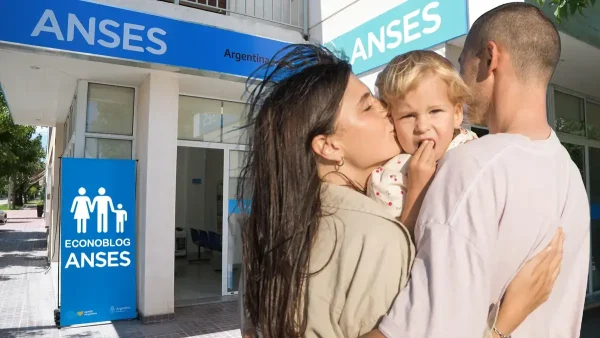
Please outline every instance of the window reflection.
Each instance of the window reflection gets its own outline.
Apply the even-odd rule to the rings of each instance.
[[[591,220],[591,237],[592,269],[592,291],[600,291],[600,265],[600,174],[592,174],[595,173],[600,173],[600,149],[589,147],[589,154],[590,186],[590,198]]]

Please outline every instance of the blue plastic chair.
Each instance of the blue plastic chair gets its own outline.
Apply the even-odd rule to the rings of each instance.
[[[197,245],[198,249],[198,254],[197,259],[193,260],[189,260],[189,262],[205,261],[209,259],[207,258],[203,259],[201,256],[201,248],[210,248],[209,234],[205,231],[192,228],[190,228],[192,242]]]

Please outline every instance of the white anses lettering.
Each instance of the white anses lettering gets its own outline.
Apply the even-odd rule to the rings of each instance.
[[[64,268],[66,269],[72,267],[79,269],[88,266],[92,268],[117,267],[128,267],[131,263],[131,259],[129,258],[130,252],[126,251],[114,251],[110,252],[93,252],[89,253],[80,252],[79,256],[75,253],[71,253]]]
[[[388,24],[387,29],[387,36],[391,38],[395,38],[397,40],[394,42],[388,42],[387,47],[388,49],[392,49],[396,48],[401,45],[402,39],[402,33],[394,29],[396,27],[400,25],[401,24],[401,20],[394,20]]]
[[[126,23],[124,25],[124,34],[123,49],[127,50],[140,52],[144,52],[144,48],[137,46],[131,44],[131,41],[143,41],[142,37],[131,32],[136,30],[138,31],[142,31],[146,28],[144,26]]]
[[[407,43],[418,39],[422,36],[420,32],[414,33],[416,34],[411,34],[411,30],[412,30],[419,27],[419,22],[415,21],[411,23],[411,20],[418,16],[420,14],[420,10],[416,10],[404,16],[404,42]]]
[[[384,35],[385,27],[383,26],[381,27],[380,28],[379,35],[379,39],[371,32],[368,33],[368,50],[369,56],[373,56],[373,45],[375,45],[379,51],[381,53],[385,52],[385,39]]]
[[[168,33],[162,29],[158,28],[150,28],[147,35],[149,40],[154,43],[160,47],[159,49],[156,49],[152,47],[146,47],[146,50],[153,54],[157,55],[161,55],[165,53],[167,50],[167,46],[165,42],[156,37],[156,33],[157,34],[164,36]]]
[[[57,40],[64,41],[64,37],[61,31],[57,20],[52,10],[47,9],[42,15],[42,16],[38,22],[31,35],[31,36],[36,37],[42,32],[46,32],[55,34]],[[50,22],[50,26],[46,26],[46,22],[49,20]]]
[[[112,42],[109,42],[100,38],[97,43],[104,47],[109,48],[115,48],[119,46],[121,40],[119,35],[108,29],[108,25],[115,28],[119,28],[119,24],[112,20],[102,20],[99,25],[99,29],[101,33],[112,39]]]
[[[434,25],[430,27],[424,28],[423,31],[424,34],[431,34],[436,32],[440,27],[442,22],[442,17],[438,14],[431,14],[430,11],[431,10],[439,7],[439,2],[433,2],[425,6],[423,10],[423,20],[429,22],[434,22]]]
[[[442,22],[441,15],[434,13],[435,9],[439,8],[439,1],[435,1],[426,5],[422,10],[418,9],[407,14],[401,19],[396,19],[381,27],[378,32],[369,32],[367,35],[367,47],[366,49],[361,37],[356,38],[350,63],[352,64],[358,59],[367,60],[375,55],[376,51],[380,53],[385,53],[386,49],[393,49],[397,48],[403,43],[409,43],[417,40],[421,38],[423,34],[432,34],[440,29]],[[423,28],[427,23],[433,24]],[[421,16],[421,20],[418,20],[419,15]]]
[[[94,45],[95,27],[96,18],[90,18],[89,23],[87,30],[75,15],[69,12],[68,18],[67,41],[74,41],[74,36],[75,26],[79,32],[89,45]]]
[[[89,45],[95,45],[95,43],[103,47],[112,49],[121,46],[125,50],[143,53],[148,52],[155,55],[164,55],[167,51],[167,44],[160,38],[166,36],[167,32],[161,28],[153,27],[146,30],[146,26],[130,23],[125,23],[121,24],[113,20],[107,19],[98,21],[95,17],[88,18],[87,22],[80,20],[74,13],[69,13],[67,17],[67,42],[76,41],[79,36]],[[43,32],[54,34],[57,40],[61,41],[65,41],[63,32],[55,14],[52,10],[46,9],[37,23],[31,34],[32,37],[37,37]]]

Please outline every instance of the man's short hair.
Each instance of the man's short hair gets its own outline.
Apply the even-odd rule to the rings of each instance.
[[[533,5],[522,3],[508,3],[490,10],[475,21],[466,39],[465,47],[474,54],[485,48],[488,41],[494,41],[499,45],[507,50],[511,58],[512,63],[518,76],[522,79],[536,79],[542,81],[549,82],[560,59],[561,43],[559,33],[554,25],[539,8]]]

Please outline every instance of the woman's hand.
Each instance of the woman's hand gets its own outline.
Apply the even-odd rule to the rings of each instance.
[[[559,274],[562,260],[564,235],[561,228],[559,228],[550,244],[541,252],[524,264],[522,268],[508,286],[501,304],[496,324],[496,328],[504,335],[509,335],[536,309],[547,300],[553,288],[555,282]]]
[[[257,337],[256,332],[254,328],[249,328],[245,330],[244,330],[243,334],[243,338],[253,338]]]
[[[419,147],[415,153],[411,158],[409,162],[407,192],[404,207],[401,215],[400,220],[413,235],[414,226],[426,192],[429,185],[435,173],[436,168],[436,164],[434,146],[434,142],[426,139]]]

